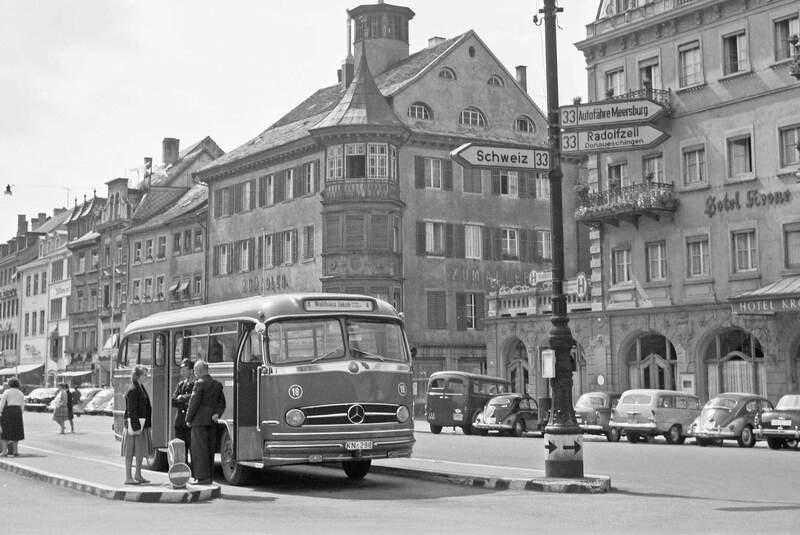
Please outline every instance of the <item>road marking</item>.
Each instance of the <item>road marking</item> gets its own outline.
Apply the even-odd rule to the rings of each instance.
[[[523,467],[499,465],[493,465],[452,461],[432,459],[428,459],[416,457],[412,457],[411,461],[416,460],[438,464],[446,464],[468,466],[486,468],[495,468],[515,470],[522,470],[534,472],[544,472],[544,469],[523,468]]]
[[[27,445],[22,446],[26,449],[35,450],[41,452],[79,460],[87,460],[104,464],[118,468],[124,467],[124,463],[116,463],[95,457],[87,457],[75,455],[71,455],[66,453],[33,446]],[[143,469],[147,472],[151,470]]]

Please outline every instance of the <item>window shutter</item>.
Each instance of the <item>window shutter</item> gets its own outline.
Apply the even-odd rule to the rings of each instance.
[[[493,243],[493,255],[494,259],[499,260],[503,260],[502,253],[502,232],[500,228],[494,228],[493,231],[494,236]]]
[[[520,233],[520,261],[525,262],[530,262],[532,258],[530,248],[532,236],[532,231],[524,229],[521,229],[519,235]]]
[[[491,191],[493,195],[500,195],[501,188],[500,171],[499,169],[491,169],[491,185],[492,191]]]
[[[259,235],[257,239],[257,250],[256,254],[257,258],[257,267],[260,269],[264,267],[264,239],[263,235]]]
[[[457,325],[456,327],[458,331],[466,331],[466,294],[462,293],[456,293],[456,315]]]
[[[476,326],[476,330],[484,330],[484,316],[485,315],[484,308],[484,295],[480,293],[475,294],[475,300],[476,304],[475,308]]]
[[[266,206],[267,192],[267,176],[263,176],[259,177],[258,184],[258,206],[262,207]]]
[[[227,243],[228,252],[226,266],[226,273],[228,274],[232,273],[233,269],[233,259],[234,253],[233,249],[234,243]]]
[[[248,241],[248,271],[253,271],[255,267],[255,238],[250,238]]]
[[[256,205],[256,180],[254,179],[250,181],[250,195],[249,206],[250,210],[251,210],[255,209]]]
[[[290,230],[292,238],[291,256],[292,256],[291,263],[297,263],[298,259],[298,229]]]
[[[540,236],[538,232],[534,230],[533,233],[532,245],[533,249],[533,262],[540,262],[543,256],[542,242]]]
[[[453,170],[452,161],[448,159],[442,161],[443,173],[443,189],[450,191],[453,189]]]
[[[529,171],[519,171],[518,174],[518,198],[525,198],[529,196]]]
[[[232,248],[232,273],[238,273],[241,267],[240,262],[241,247],[242,241],[235,241]]]
[[[455,227],[454,239],[455,257],[458,258],[465,258],[465,226],[462,224],[456,224]]]
[[[320,162],[321,161],[317,160],[313,162],[314,176],[313,191],[317,193],[320,189]]]
[[[219,189],[214,191],[214,218],[221,218],[222,208],[222,199],[221,190]]]
[[[492,252],[491,229],[484,225],[481,229],[482,254],[483,260],[492,260],[493,258]]]
[[[345,249],[360,249],[364,248],[365,236],[365,232],[364,215],[360,214],[351,214],[345,216]]]
[[[424,157],[420,156],[415,156],[415,187],[419,189],[425,189],[425,166]]]
[[[445,257],[455,257],[455,238],[454,225],[450,223],[444,224],[445,236],[444,235],[445,243]]]
[[[234,185],[234,203],[233,212],[238,213],[242,211],[243,205],[242,207],[243,201],[242,197],[243,195],[243,189],[244,183]]]
[[[295,168],[294,174],[293,187],[292,198],[297,198],[303,196],[304,170],[304,166],[302,165]]]
[[[431,291],[427,293],[427,323],[429,329],[446,329],[446,315],[445,292],[441,291]]]
[[[278,266],[283,264],[283,250],[284,232],[278,232],[273,234],[273,265]]]
[[[416,226],[416,245],[417,255],[422,256],[426,255],[426,226],[425,222],[421,221],[417,221]]]
[[[214,277],[219,275],[219,247],[220,246],[216,245],[213,248],[213,264],[212,268]]]
[[[387,214],[372,214],[370,228],[368,235],[368,246],[370,249],[385,250],[389,249],[389,219]]]
[[[338,215],[327,215],[325,219],[325,230],[323,247],[325,251],[335,251],[341,249],[342,242],[341,233],[341,216],[337,214]]]
[[[276,173],[273,180],[274,196],[274,201],[276,204],[284,200],[285,178],[285,173]]]

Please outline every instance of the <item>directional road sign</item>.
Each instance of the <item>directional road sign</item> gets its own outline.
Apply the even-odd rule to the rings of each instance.
[[[550,152],[544,148],[521,148],[510,146],[496,146],[467,143],[451,151],[450,156],[459,164],[469,167],[500,167],[517,169],[550,170]]]
[[[566,153],[601,152],[618,151],[649,148],[662,142],[669,135],[651,125],[636,125],[634,126],[622,126],[584,130],[572,132],[565,132],[561,134],[561,152]]]
[[[565,129],[580,128],[617,124],[648,123],[658,118],[666,111],[663,105],[647,99],[634,99],[632,100],[617,100],[593,103],[564,106],[559,108],[560,120],[560,126]]]

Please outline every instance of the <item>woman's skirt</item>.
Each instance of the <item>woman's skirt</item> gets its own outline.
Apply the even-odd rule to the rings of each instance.
[[[122,435],[121,454],[122,457],[132,457],[138,454],[147,457],[152,455],[152,448],[151,429],[147,428],[143,429],[142,433],[134,435],[129,432],[126,425]]]
[[[7,440],[16,441],[24,439],[24,430],[22,414],[22,410],[20,406],[5,406],[0,417],[0,426],[2,430],[1,436],[2,440]]]
[[[66,405],[62,405],[55,408],[53,416],[53,420],[54,420],[60,424],[63,424],[68,418],[68,410]]]

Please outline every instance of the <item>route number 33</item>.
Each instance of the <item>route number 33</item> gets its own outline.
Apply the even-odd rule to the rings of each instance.
[[[550,165],[549,162],[549,151],[536,151],[534,154],[534,166],[539,169],[548,169]]]
[[[577,114],[575,108],[569,108],[561,110],[561,126],[573,126],[577,124]]]
[[[577,150],[578,146],[578,133],[567,133],[562,135],[561,140],[562,150]]]

